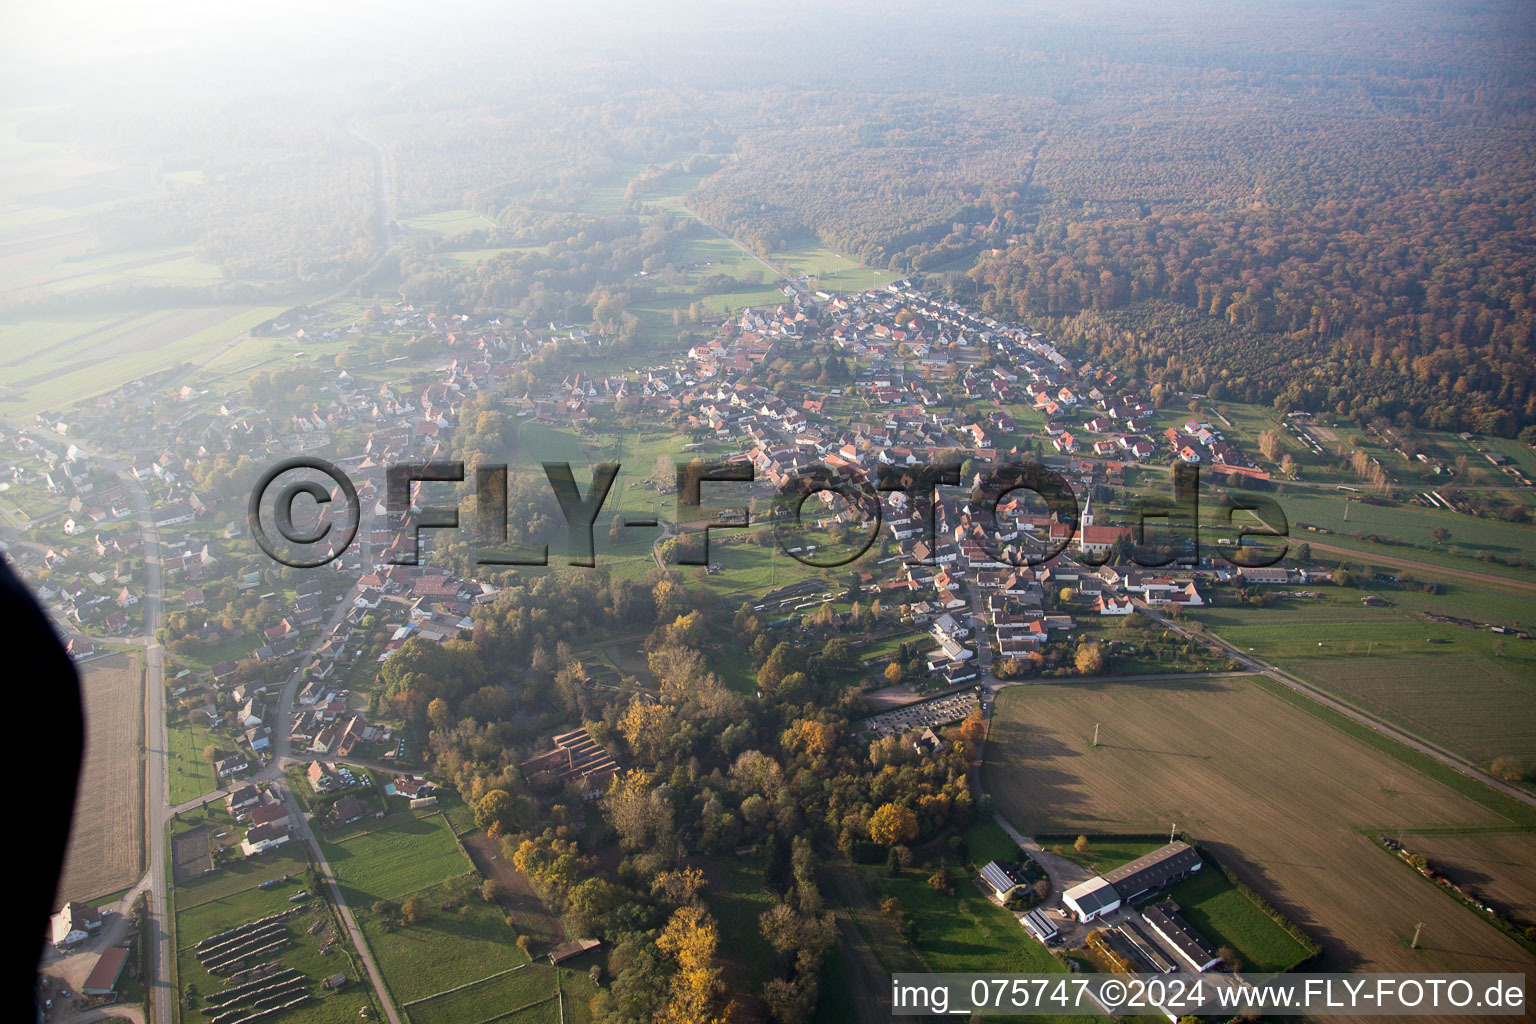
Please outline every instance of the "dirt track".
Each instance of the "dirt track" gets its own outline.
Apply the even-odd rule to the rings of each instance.
[[[548,910],[534,892],[526,876],[501,855],[500,841],[489,837],[482,832],[476,831],[461,838],[473,864],[483,877],[494,880],[502,886],[502,895],[497,899],[507,914],[513,918],[518,932],[527,935],[538,949],[547,949],[569,939],[559,918]]]

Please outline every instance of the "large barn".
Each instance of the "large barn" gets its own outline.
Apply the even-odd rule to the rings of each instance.
[[[1114,886],[1124,902],[1131,902],[1143,894],[1163,888],[1200,870],[1202,862],[1197,851],[1182,841],[1176,841],[1103,874],[1104,879]]]
[[[1196,971],[1204,972],[1213,968],[1220,963],[1218,952],[1206,938],[1192,927],[1183,917],[1176,903],[1170,899],[1165,899],[1144,909],[1143,918],[1181,959]]]
[[[1186,843],[1176,841],[1117,868],[1067,889],[1063,894],[1063,903],[1076,914],[1079,920],[1086,922],[1109,913],[1148,893],[1161,889],[1200,870],[1202,863],[1199,853]]]

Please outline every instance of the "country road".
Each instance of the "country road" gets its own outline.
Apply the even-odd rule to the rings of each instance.
[[[1474,582],[1488,586],[1502,587],[1528,593],[1536,593],[1536,582],[1494,575],[1403,558],[1372,553],[1317,541],[1304,536],[1300,542],[1309,544],[1313,552],[1322,551],[1343,556],[1355,561],[1407,570],[1419,576],[1428,577],[1438,576]]]
[[[162,616],[164,599],[160,543],[148,494],[128,466],[116,459],[93,451],[86,454],[97,465],[122,478],[129,489],[145,564],[145,586],[142,600],[143,634],[123,639],[143,648],[146,673],[144,719],[145,773],[145,845],[148,853],[145,873],[114,906],[120,916],[112,923],[119,937],[127,912],[141,893],[149,893],[149,911],[145,922],[153,949],[146,976],[151,1022],[162,1024],[172,1022],[176,993],[172,990],[173,924],[168,913],[168,870],[164,837],[171,816],[224,792],[220,789],[175,807],[171,806],[164,702],[165,694],[164,651],[154,638]],[[294,806],[281,770],[292,761],[288,726],[305,666],[328,633],[343,618],[358,593],[356,584],[341,598],[326,625],[300,656],[279,698],[277,739],[272,761],[245,782],[268,781],[279,796]],[[402,1024],[375,962],[336,884],[323,852],[300,813],[295,812],[299,831],[307,837],[322,875],[330,880],[333,896],[389,1024]],[[92,964],[100,947],[111,943],[98,940],[70,956],[44,956],[44,966],[62,977],[88,959]],[[372,522],[365,508],[357,531],[366,570]],[[26,429],[63,445],[74,443],[60,434],[37,426]]]

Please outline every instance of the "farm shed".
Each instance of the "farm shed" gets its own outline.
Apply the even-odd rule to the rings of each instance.
[[[127,961],[128,949],[124,947],[110,947],[102,953],[93,969],[81,987],[82,994],[92,996],[103,996],[112,994]]]
[[[1016,890],[1029,884],[1021,865],[994,860],[983,866],[980,878],[993,893],[999,902],[1005,901]]]
[[[1104,874],[1103,879],[1111,884],[1124,901],[1130,901],[1145,893],[1160,889],[1201,869],[1202,863],[1198,852],[1182,841],[1176,841]]]
[[[1119,908],[1122,901],[1114,887],[1101,876],[1096,876],[1066,890],[1062,897],[1065,905],[1074,912],[1081,921],[1086,922]]]
[[[1145,927],[1133,918],[1127,918],[1116,929],[1136,955],[1137,961],[1144,972],[1164,974],[1177,972],[1178,966],[1171,954],[1167,953]]]
[[[572,959],[601,945],[599,940],[592,938],[584,938],[561,944],[552,949],[548,955],[549,962],[553,965],[557,965],[565,961]]]
[[[1197,971],[1204,972],[1214,967],[1220,962],[1216,950],[1208,940],[1191,926],[1180,914],[1178,905],[1169,898],[1144,908],[1142,913],[1145,920],[1175,953]]]
[[[1021,924],[1034,938],[1043,943],[1048,943],[1059,936],[1059,931],[1042,910],[1035,909],[1019,918]]]

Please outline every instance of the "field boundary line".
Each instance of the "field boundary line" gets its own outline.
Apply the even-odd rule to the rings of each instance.
[[[164,903],[167,937],[172,953],[166,957],[169,976],[168,981],[173,993],[180,993],[178,933],[178,912],[177,889],[174,878],[173,837],[168,827],[160,838],[165,846],[166,897]],[[181,1017],[180,999],[170,999],[172,1024],[179,1024]],[[148,922],[152,917],[147,911],[143,919]],[[153,891],[152,884],[148,891],[152,897]],[[146,996],[153,1003],[152,996]]]
[[[192,910],[208,904],[240,895],[260,887],[263,882],[256,882],[251,885],[194,903],[182,904],[181,910]]]
[[[385,832],[407,820],[420,820],[433,818],[440,810],[436,812],[429,811],[423,814],[416,814],[410,811],[393,812],[404,816],[395,820],[371,829],[351,833],[341,839],[333,839],[320,833],[325,842],[331,845],[340,846],[354,839]]]
[[[546,1003],[557,998],[554,993],[541,999],[533,1001],[476,1022],[476,1024],[489,1024],[510,1018],[524,1011]]]
[[[400,1004],[403,1009],[480,984],[521,970],[530,966],[530,961],[473,981],[406,1002]]]

